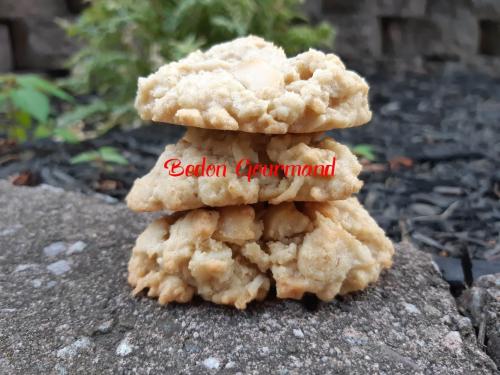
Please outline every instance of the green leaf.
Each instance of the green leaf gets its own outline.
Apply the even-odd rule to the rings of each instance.
[[[75,133],[68,128],[55,128],[54,133],[55,136],[61,139],[65,142],[70,143],[78,143],[79,139]]]
[[[16,111],[14,114],[14,118],[16,122],[15,126],[16,125],[20,125],[25,128],[29,128],[31,124],[31,117],[29,113],[22,111]]]
[[[7,100],[7,94],[3,93],[0,93],[0,110],[4,111],[2,110],[4,109],[2,109],[5,104]]]
[[[89,104],[75,107],[73,110],[65,113],[58,118],[57,123],[58,127],[67,127],[75,124],[97,113],[107,111],[107,106],[101,101],[96,101]]]
[[[101,134],[115,126],[131,126],[138,117],[129,110],[122,116],[114,116],[115,109],[134,102],[137,86],[137,78],[146,76],[154,71],[161,65],[181,58],[198,48],[204,49],[239,36],[251,34],[258,35],[279,44],[290,54],[314,47],[331,47],[332,27],[327,24],[310,25],[301,0],[157,0],[151,1],[123,0],[89,1],[89,6],[76,18],[63,24],[68,33],[81,42],[81,47],[71,58],[68,63],[72,73],[63,86],[73,94],[97,97],[107,105],[99,113],[98,121],[92,121],[93,134]],[[71,125],[97,113],[86,114],[76,107],[77,114],[70,113],[59,121],[61,126]]]
[[[70,159],[70,163],[73,164],[86,163],[98,160],[100,160],[101,157],[99,152],[95,151],[86,151],[88,152],[83,152],[75,156]]]
[[[27,88],[35,88],[46,93],[50,95],[66,101],[74,101],[73,97],[52,83],[35,75],[25,75],[17,77],[17,81],[20,86]]]
[[[123,157],[118,150],[113,147],[104,146],[96,150],[89,151],[81,153],[70,159],[71,164],[85,163],[99,161],[103,161],[108,163],[112,163],[122,165],[128,165],[128,160]]]
[[[122,156],[118,150],[112,147],[105,146],[100,148],[99,149],[99,153],[102,159],[106,162],[122,165],[128,165],[128,160]]]
[[[18,141],[23,142],[27,140],[27,133],[26,129],[23,128],[18,126],[14,126],[9,129],[9,138],[12,138],[17,140]]]
[[[352,151],[357,155],[366,158],[367,160],[374,161],[376,158],[374,151],[372,146],[367,144],[359,144],[352,148]]]
[[[43,123],[47,121],[50,110],[49,100],[47,96],[33,89],[25,88],[18,88],[20,89],[13,90],[10,95],[12,101],[19,109],[28,113],[34,118]]]
[[[212,25],[220,27],[231,33],[236,33],[237,35],[241,35],[242,30],[240,26],[237,22],[234,22],[234,21],[222,16],[217,16],[212,18]]]
[[[34,138],[37,139],[48,138],[52,136],[52,128],[46,124],[39,124],[35,129],[34,133],[33,134]]]

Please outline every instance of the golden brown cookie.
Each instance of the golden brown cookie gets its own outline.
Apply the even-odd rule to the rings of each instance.
[[[313,49],[288,59],[282,49],[258,37],[250,36],[217,45],[204,52],[197,51],[178,61],[169,63],[147,77],[139,79],[135,105],[142,119],[203,128],[273,134],[318,132],[335,128],[346,128],[364,124],[372,118],[368,103],[368,85],[359,75],[347,69],[335,54],[327,54]]]
[[[143,177],[136,180],[127,198],[127,205],[134,211],[155,211],[164,209],[174,211],[191,209],[205,206],[218,207],[231,205],[250,204],[265,201],[276,204],[286,201],[323,201],[344,199],[359,191],[363,183],[357,178],[361,170],[361,165],[347,147],[319,134],[296,135],[292,134],[271,136],[236,132],[228,132],[189,128],[185,136],[176,145],[168,145],[151,171]],[[189,169],[189,165],[199,169]],[[305,166],[312,166],[306,170]]]
[[[220,304],[229,304],[243,310],[251,300],[262,300],[266,295],[271,283],[275,283],[278,297],[299,299],[307,292],[316,294],[321,300],[330,301],[337,295],[363,289],[377,280],[382,269],[390,267],[394,250],[391,241],[354,197],[346,200],[320,203],[284,203],[274,206],[265,204],[225,207],[217,209],[199,209],[158,219],[149,226],[138,238],[129,263],[129,282],[134,288],[134,295],[146,289],[148,296],[157,298],[161,304],[172,302],[188,302],[195,293],[209,301]]]

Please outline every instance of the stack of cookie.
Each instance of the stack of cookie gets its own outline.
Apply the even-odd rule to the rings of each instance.
[[[380,272],[391,265],[393,245],[353,195],[363,186],[358,177],[362,167],[348,148],[320,133],[327,130],[362,125],[372,118],[367,99],[368,85],[359,75],[346,69],[337,56],[311,50],[288,59],[282,49],[257,37],[250,36],[215,46],[205,52],[195,51],[180,61],[167,64],[146,78],[140,78],[136,106],[143,120],[188,126],[187,134],[176,144],[167,146],[154,167],[146,176],[136,180],[127,198],[127,204],[133,211],[169,211],[167,215],[154,221],[138,238],[129,263],[129,282],[137,293],[143,290],[163,304],[170,302],[188,302],[195,294],[215,303],[233,305],[242,310],[254,299],[262,300],[274,284],[278,298],[302,298],[305,293],[312,293],[327,302],[337,295],[363,289],[378,279]],[[334,175],[301,175],[297,173],[284,173],[284,166],[325,166],[334,165]],[[202,170],[207,166],[223,166],[222,173],[207,175]],[[281,166],[272,172],[268,165]]]

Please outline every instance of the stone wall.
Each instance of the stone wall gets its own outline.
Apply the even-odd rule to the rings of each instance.
[[[393,57],[410,59],[417,57],[427,60],[462,61],[481,60],[491,58],[496,59],[500,58],[500,0],[309,0],[307,7],[315,21],[324,20],[332,22],[337,27],[337,35],[334,48],[341,56],[352,59]]]
[[[74,43],[67,39],[64,32],[57,24],[57,19],[69,19],[75,16],[82,8],[83,1],[79,0],[0,0],[0,71],[27,70],[57,71],[63,67],[63,62],[75,48]]]
[[[334,48],[343,58],[360,60],[369,58],[373,60],[391,58],[413,59],[418,58],[435,61],[464,61],[471,62],[500,60],[500,0],[307,0],[305,7],[315,21],[325,20],[333,23],[338,31]],[[53,19],[74,17],[82,8],[83,0],[0,0],[0,71],[21,70],[35,70],[54,71],[62,68],[64,59],[75,49],[74,44],[66,39],[63,32]]]

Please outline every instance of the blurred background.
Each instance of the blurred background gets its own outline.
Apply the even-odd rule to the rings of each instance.
[[[335,28],[335,38],[322,43],[312,36],[309,40],[327,49],[333,49],[344,58],[355,59],[377,59],[396,58],[420,62],[427,61],[457,62],[472,66],[490,67],[492,71],[498,71],[500,59],[500,2],[495,0],[307,0],[302,5],[300,1],[256,1],[240,0],[226,4],[222,1],[147,1],[137,6],[128,0],[93,1],[102,4],[87,17],[87,25],[80,21],[77,35],[91,38],[89,34],[98,30],[110,33],[114,27],[118,31],[128,31],[130,39],[151,38],[182,26],[183,31],[177,30],[168,38],[187,43],[186,37],[191,35],[193,44],[210,44],[217,39],[223,39],[248,32],[263,33],[274,39],[271,31],[248,24],[252,17],[261,18],[261,22],[285,26],[288,12],[298,5],[300,9],[296,16],[305,15],[311,23],[327,22]],[[34,70],[59,75],[67,74],[66,60],[78,50],[78,42],[68,37],[61,25],[61,20],[72,22],[88,7],[90,2],[79,0],[0,0],[0,41],[2,48],[0,56],[0,68],[2,72]],[[163,11],[175,11],[177,15],[166,16],[161,22],[166,23],[172,22],[171,26],[147,24],[160,19]],[[287,46],[289,51],[306,47],[302,42],[289,40]],[[139,30],[141,21],[151,29],[141,31],[141,35],[134,35],[134,28]],[[92,24],[104,21],[109,16],[113,24],[102,25]],[[170,58],[180,51],[164,54],[160,53],[160,57]],[[278,20],[267,20],[271,18],[285,18],[281,24]],[[128,26],[117,23],[131,21]],[[214,26],[218,32],[207,30]],[[195,14],[204,10],[207,15]],[[194,24],[197,19],[205,24]],[[296,38],[307,39],[305,34]],[[148,44],[160,42],[149,40]],[[146,49],[150,46],[137,47]]]
[[[146,75],[166,62],[178,59],[191,51],[251,33],[260,35],[283,46],[290,55],[313,47],[339,54],[348,66],[366,77],[371,86],[372,122],[364,127],[329,132],[331,136],[350,145],[365,166],[362,177],[366,184],[359,197],[394,241],[407,240],[433,255],[456,296],[479,275],[500,272],[500,0],[287,0],[204,0],[196,1],[152,0],[140,2],[131,0],[86,1],[74,0],[0,0],[0,177],[18,185],[34,186],[42,183],[90,194],[103,194],[109,202],[123,200],[134,179],[146,173],[167,143],[175,142],[183,132],[182,127],[141,124],[133,108],[137,77]]]

